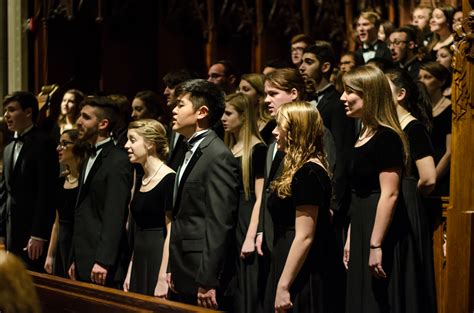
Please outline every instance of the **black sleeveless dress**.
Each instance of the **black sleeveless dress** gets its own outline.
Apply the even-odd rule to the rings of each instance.
[[[260,259],[256,253],[244,259],[240,259],[240,253],[245,240],[251,217],[253,208],[256,198],[254,191],[254,187],[255,178],[263,178],[263,173],[267,147],[261,143],[255,145],[252,150],[250,181],[250,191],[249,198],[246,200],[242,178],[242,169],[240,169],[239,189],[240,193],[236,231],[236,277],[235,308],[235,312],[247,312],[252,313],[261,311],[262,304],[262,300],[264,296],[264,291],[260,269]],[[237,157],[238,163],[241,168],[241,157]]]
[[[342,312],[335,307],[342,302],[339,298],[342,294],[337,288],[340,284],[339,278],[343,271],[342,261],[337,252],[337,241],[330,222],[329,207],[332,193],[330,179],[324,169],[316,163],[307,162],[295,173],[291,184],[292,196],[282,199],[274,193],[269,196],[268,207],[274,224],[274,242],[270,270],[265,298],[265,312],[275,313],[274,305],[277,286],[282,273],[292,244],[295,236],[295,227],[296,207],[303,205],[315,205],[319,207],[316,225],[316,233],[308,254],[290,289],[290,295],[293,306],[292,312]]]
[[[60,179],[58,191],[58,200],[57,204],[59,219],[59,230],[58,234],[55,264],[54,271],[55,275],[62,277],[69,278],[68,271],[70,263],[70,254],[72,242],[74,219],[74,210],[79,189],[78,187],[71,189],[65,189],[64,186],[65,179],[64,177]]]
[[[429,156],[433,156],[433,149],[428,132],[421,122],[417,120],[413,120],[405,126],[404,131],[407,136],[410,145],[411,167],[411,175],[403,177],[402,184],[402,195],[407,212],[409,221],[409,235],[406,242],[408,253],[413,253],[407,257],[415,261],[407,263],[405,274],[409,279],[416,278],[416,289],[407,294],[407,302],[411,303],[414,311],[419,312],[433,313],[437,311],[434,267],[433,258],[433,245],[429,214],[423,204],[423,202],[417,186],[419,175],[416,166],[416,161]]]
[[[346,313],[400,313],[415,312],[405,296],[417,289],[415,276],[408,280],[404,272],[407,267],[414,267],[409,262],[414,262],[406,251],[407,247],[406,242],[409,230],[408,216],[402,199],[399,198],[393,216],[382,245],[382,267],[387,275],[386,279],[377,279],[371,273],[369,267],[370,242],[381,192],[379,173],[385,170],[396,168],[403,169],[403,147],[400,138],[393,130],[380,126],[374,136],[362,146],[354,148],[351,173],[352,195],[350,213],[351,222],[350,237],[350,255],[347,276]]]
[[[166,236],[165,210],[172,210],[173,192],[175,173],[168,173],[152,190],[145,192],[137,191],[131,203],[131,212],[135,225],[133,260],[130,281],[130,291],[147,295],[153,296],[161,264],[164,241]]]

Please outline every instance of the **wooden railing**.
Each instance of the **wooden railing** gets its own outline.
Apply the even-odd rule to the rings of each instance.
[[[37,290],[42,307],[44,313],[76,312],[97,313],[147,313],[155,312],[159,313],[163,312],[186,313],[196,312],[203,313],[215,313],[220,311],[212,310],[161,299],[151,297],[133,293],[128,293],[118,290],[87,283],[78,282],[50,275],[30,272]]]

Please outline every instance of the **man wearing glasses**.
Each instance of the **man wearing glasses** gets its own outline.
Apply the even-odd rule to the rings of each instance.
[[[215,63],[209,68],[208,73],[208,81],[217,85],[227,94],[231,94],[235,92],[238,84],[239,83],[238,76],[233,65],[230,61],[226,60],[220,60]]]
[[[418,46],[416,43],[416,36],[415,29],[409,26],[405,26],[397,29],[391,34],[387,43],[391,52],[393,62],[406,70],[413,79],[417,81],[419,70],[420,62],[418,58]]]

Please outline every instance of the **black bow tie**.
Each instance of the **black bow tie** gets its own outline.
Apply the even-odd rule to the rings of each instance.
[[[95,146],[97,145],[91,145],[89,151],[90,156],[94,157],[96,156],[98,151],[104,147],[108,142],[102,144]]]
[[[186,146],[188,151],[191,151],[195,143],[206,136],[208,132],[207,131],[205,132],[200,134],[194,137],[193,137],[189,140],[184,142],[185,146]]]
[[[374,44],[372,45],[367,45],[367,46],[363,48],[363,52],[367,52],[376,51],[375,47],[376,45]]]

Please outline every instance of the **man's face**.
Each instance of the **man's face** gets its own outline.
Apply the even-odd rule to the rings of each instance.
[[[193,105],[189,98],[189,94],[185,94],[177,99],[177,104],[173,110],[173,114],[172,129],[177,132],[181,134],[187,138],[190,138],[194,134],[196,125],[198,120],[198,111],[193,109]]]
[[[430,20],[430,9],[419,8],[414,10],[412,18],[412,25],[413,25],[417,26],[420,30],[424,30],[428,25]]]
[[[94,144],[98,136],[100,127],[101,121],[98,115],[98,109],[89,105],[85,105],[81,110],[80,115],[76,123],[79,131],[79,139],[90,142],[90,143]]]
[[[322,69],[322,65],[317,58],[315,54],[311,53],[304,53],[302,58],[303,62],[299,68],[299,70],[302,76],[305,80],[306,81],[309,79],[314,79],[317,85],[321,82],[323,76]]]
[[[209,68],[208,75],[208,81],[213,83],[217,85],[223,86],[227,84],[227,78],[225,74],[225,69],[223,65],[221,64],[214,64]]]
[[[340,64],[340,70],[343,72],[347,72],[351,70],[351,69],[355,67],[355,61],[352,55],[344,55],[341,57]]]
[[[378,34],[378,30],[373,23],[369,20],[362,17],[361,16],[358,20],[356,29],[359,37],[359,39],[362,43],[366,43],[369,44],[373,42],[377,39]]]
[[[297,42],[291,45],[291,53],[292,63],[297,66],[299,66],[301,63],[302,59],[303,51],[307,46],[308,45],[304,42]]]
[[[172,88],[168,86],[167,85],[164,91],[164,94],[166,98],[167,104],[167,106],[171,106],[173,101],[175,89],[176,88]]]
[[[393,32],[390,36],[389,38],[388,45],[391,52],[393,62],[399,62],[403,63],[405,60],[407,56],[408,45],[407,38],[407,34],[403,32]]]
[[[296,100],[298,95],[295,89],[292,92],[288,92],[284,90],[279,89],[272,85],[270,82],[266,81],[265,84],[265,92],[266,94],[265,103],[268,107],[269,112],[272,117],[276,117],[277,112],[280,107],[284,104]]]
[[[17,131],[21,133],[23,131],[31,125],[32,125],[32,109],[30,108],[23,110],[19,102],[17,101],[10,101],[4,108],[4,117],[6,121],[8,129],[13,132]]]

